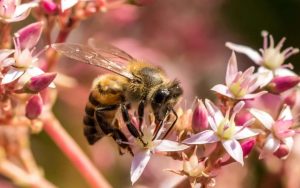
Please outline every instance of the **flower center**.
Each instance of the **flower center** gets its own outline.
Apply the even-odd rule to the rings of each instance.
[[[230,91],[235,97],[240,98],[246,95],[247,94],[247,90],[246,89],[242,87],[240,82],[235,82],[231,84],[229,88]]]
[[[267,48],[269,49],[265,49],[263,55],[263,65],[267,68],[272,70],[276,69],[282,65],[284,63],[285,57],[283,53],[279,53],[281,52],[277,49],[273,48]]]
[[[25,49],[19,53],[15,53],[15,62],[16,60],[15,66],[18,68],[22,69],[26,69],[32,64],[33,58],[30,51],[28,50],[30,49]]]
[[[232,139],[233,136],[235,132],[235,126],[234,122],[231,121],[226,118],[224,118],[222,122],[218,125],[217,132],[216,132],[218,137],[223,140],[227,140]]]

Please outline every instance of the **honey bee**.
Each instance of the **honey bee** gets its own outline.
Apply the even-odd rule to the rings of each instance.
[[[113,73],[104,74],[95,79],[85,108],[84,125],[84,134],[88,142],[92,145],[105,135],[109,135],[118,143],[121,155],[123,149],[127,150],[133,155],[132,150],[128,144],[128,139],[120,129],[118,121],[115,117],[118,110],[121,111],[123,121],[131,135],[136,138],[146,145],[142,139],[143,134],[141,128],[143,121],[145,107],[149,106],[154,115],[156,127],[154,136],[159,132],[163,125],[164,120],[170,113],[174,114],[175,119],[164,135],[162,139],[166,137],[177,121],[177,114],[173,108],[184,91],[177,80],[169,80],[164,71],[160,68],[136,59],[120,49],[111,45],[105,44],[96,47],[91,43],[88,45],[61,43],[57,43],[52,45],[54,49],[66,56],[84,63],[100,67]],[[139,122],[138,128],[132,124],[128,110],[132,104],[137,104],[137,114]]]

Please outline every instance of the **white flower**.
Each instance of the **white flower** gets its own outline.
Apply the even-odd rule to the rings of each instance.
[[[249,47],[229,42],[228,41],[225,45],[232,50],[247,55],[255,63],[260,66],[259,71],[258,69],[259,75],[259,80],[264,83],[262,87],[266,85],[276,76],[289,76],[294,73],[287,68],[292,66],[288,65],[283,65],[284,61],[292,55],[298,53],[300,49],[296,48],[290,47],[282,51],[280,51],[286,38],[282,38],[278,44],[274,47],[274,40],[272,35],[269,35],[265,30],[262,33],[264,39],[263,42],[263,49],[260,49],[261,55],[256,51]],[[270,44],[268,44],[268,38],[269,36]]]
[[[7,51],[8,56],[2,53],[7,58],[3,60],[10,68],[3,78],[0,84],[7,84],[12,82],[19,78],[24,74],[26,74],[30,77],[32,76],[36,76],[40,75],[44,73],[41,69],[34,65],[37,63],[38,59],[37,57],[42,51],[33,56],[34,47],[37,43],[41,35],[43,27],[43,22],[37,22],[29,25],[21,29],[15,34],[14,39],[15,51]],[[7,57],[13,53],[14,53],[14,57]]]
[[[262,158],[269,152],[273,153],[278,150],[281,144],[282,143],[283,143],[287,146],[289,150],[291,150],[294,142],[293,137],[295,135],[295,131],[289,128],[293,125],[293,118],[292,113],[290,107],[286,105],[287,106],[284,106],[279,115],[277,120],[274,120],[271,115],[263,111],[256,109],[250,109],[251,114],[257,118],[257,119],[269,132],[265,141],[265,143],[263,147],[263,150],[260,155],[260,158]]]
[[[20,4],[20,0],[1,0],[0,3],[0,21],[8,23],[15,22],[23,20],[29,15],[31,8],[39,6],[37,2],[30,2],[28,3]]]
[[[261,84],[258,80],[256,75],[253,74],[254,70],[254,67],[250,67],[245,71],[244,72],[238,71],[237,62],[236,57],[234,52],[233,52],[228,62],[226,76],[226,85],[220,84],[214,86],[211,90],[215,91],[221,94],[230,98],[237,99],[252,99],[260,96],[268,92],[262,91],[257,93],[253,93],[255,90],[259,88]]]
[[[158,152],[164,152],[181,151],[187,149],[189,146],[182,144],[179,143],[174,141],[166,140],[153,139],[153,130],[152,126],[150,126],[143,129],[143,135],[142,139],[145,144],[146,142],[145,146],[139,139],[136,139],[136,143],[139,147],[137,152],[135,152],[131,167],[131,181],[133,185],[139,178],[143,172],[150,159],[152,155]],[[159,138],[159,135],[155,136]]]
[[[243,159],[243,152],[242,148],[240,144],[237,140],[238,140],[254,136],[256,136],[258,133],[246,127],[252,124],[254,119],[251,119],[245,123],[241,126],[236,126],[234,119],[236,115],[243,107],[245,103],[241,101],[235,105],[231,116],[229,118],[230,110],[227,111],[225,117],[224,117],[222,113],[211,101],[206,99],[205,102],[207,109],[209,113],[208,121],[210,126],[212,130],[206,130],[197,134],[193,135],[189,138],[183,141],[183,143],[196,145],[201,144],[206,144],[218,142],[221,142],[224,148],[232,158],[238,162],[243,165],[244,164]]]

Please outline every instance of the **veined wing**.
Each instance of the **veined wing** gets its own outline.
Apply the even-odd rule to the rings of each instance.
[[[112,59],[119,62],[125,61],[130,62],[128,61],[133,61],[136,59],[124,51],[114,46],[100,41],[100,42],[97,41],[93,38],[89,38],[88,41],[88,45],[103,56],[103,57],[108,59]]]
[[[113,72],[129,79],[133,79],[134,77],[130,72],[126,70],[126,64],[128,61],[126,63],[122,63],[118,61],[114,60],[119,56],[114,55],[113,53],[109,53],[109,51],[106,52],[112,56],[110,57],[104,57],[102,51],[101,53],[101,49],[98,49],[91,47],[79,44],[69,43],[56,43],[51,45],[54,49],[66,56],[84,63],[104,68],[105,69]]]

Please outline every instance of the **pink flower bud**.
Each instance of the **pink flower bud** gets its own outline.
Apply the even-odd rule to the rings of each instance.
[[[19,30],[15,35],[18,37],[20,48],[24,49],[27,48],[29,49],[35,46],[38,42],[42,33],[43,29],[43,22],[35,22]]]
[[[26,105],[26,114],[25,114],[27,118],[31,119],[31,120],[36,118],[40,115],[42,111],[43,104],[42,97],[41,99],[40,95],[33,95],[28,101]]]
[[[55,78],[56,77],[56,73],[45,73],[40,75],[32,77],[31,78],[25,85],[23,89],[25,92],[30,93],[37,93],[44,89],[48,87]]]
[[[256,139],[255,138],[251,138],[249,139],[248,139],[242,142],[241,145],[243,152],[243,157],[245,157],[249,155],[249,154],[252,150],[256,142]]]
[[[58,8],[56,3],[51,0],[42,0],[41,2],[41,6],[46,13],[49,14],[54,14],[58,12]]]
[[[194,110],[192,118],[192,128],[194,131],[195,132],[199,132],[204,130],[208,128],[208,113],[202,101],[201,100],[197,100],[197,105],[195,109]]]
[[[288,155],[290,151],[290,149],[285,144],[281,144],[280,146],[273,154],[280,159],[285,159]]]
[[[297,76],[284,76],[280,77],[275,77],[271,82],[269,85],[270,90],[275,93],[280,93],[292,88],[297,85],[300,82],[300,78]]]

